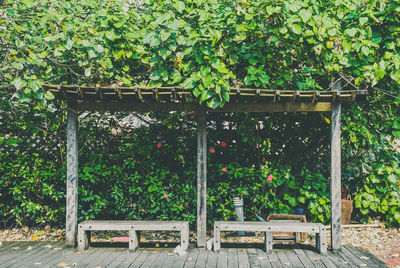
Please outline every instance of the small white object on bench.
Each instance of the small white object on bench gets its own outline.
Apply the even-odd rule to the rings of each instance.
[[[78,250],[81,251],[85,250],[89,247],[91,231],[111,231],[115,230],[124,231],[129,231],[129,249],[132,251],[136,251],[139,243],[136,231],[179,231],[181,234],[181,249],[187,250],[189,242],[189,223],[185,221],[129,221],[107,220],[101,220],[97,221],[84,221],[78,225]]]
[[[295,223],[273,222],[252,222],[222,221],[218,221],[214,223],[214,250],[216,251],[220,250],[221,245],[220,236],[220,231],[235,231],[258,232],[265,232],[265,236],[266,252],[268,253],[272,252],[273,245],[272,236],[272,232],[297,232],[316,233],[316,245],[321,254],[327,254],[326,229],[323,224],[315,223]]]

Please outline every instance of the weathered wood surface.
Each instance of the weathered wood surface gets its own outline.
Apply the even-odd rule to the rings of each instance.
[[[107,102],[85,102],[70,103],[69,107],[73,108],[80,111],[88,111],[99,112],[114,111],[137,112],[148,112],[152,111],[161,112],[178,111],[176,112],[193,111],[197,112],[201,110],[201,106],[199,104],[191,103],[129,103]],[[332,110],[332,104],[329,102],[311,102],[307,103],[287,102],[282,103],[226,103],[223,108],[208,110],[211,112],[327,112]]]
[[[342,245],[341,236],[341,103],[336,101],[333,105],[331,115],[331,183],[330,187],[331,207],[331,248],[334,250],[340,250]],[[338,92],[341,87],[340,81],[337,81],[332,87],[332,92]]]
[[[76,112],[68,109],[67,122],[67,176],[66,211],[66,245],[74,247],[76,244],[77,229],[78,195],[78,116]]]
[[[137,231],[177,231],[181,233],[181,246],[184,250],[188,248],[189,240],[189,222],[183,221],[140,221],[102,220],[87,221],[81,222],[78,226],[78,250],[82,251],[87,249],[89,245],[90,237],[92,231],[111,231],[115,230],[124,231],[129,231],[129,250],[134,251],[138,248],[139,242],[138,235]]]
[[[207,208],[207,129],[206,112],[202,109],[198,114],[198,128],[197,151],[197,247],[205,247],[206,243],[207,213],[206,214]]]
[[[214,250],[217,251],[221,249],[221,244],[220,231],[228,231],[265,232],[265,248],[267,253],[271,252],[273,247],[272,240],[272,232],[301,232],[316,233],[317,241],[316,245],[321,254],[327,254],[326,230],[325,226],[319,223],[286,222],[277,221],[269,222],[258,222],[216,221],[214,224]]]
[[[129,252],[127,242],[125,248],[107,247],[92,249],[80,253],[73,249],[65,246],[64,242],[11,242],[0,246],[0,267],[116,267],[174,267],[178,268],[187,267],[216,267],[220,268],[233,267],[266,267],[270,268],[285,267],[319,267],[323,268],[344,267],[389,267],[370,253],[351,246],[344,246],[342,251],[333,252],[329,251],[328,256],[321,255],[306,247],[298,246],[294,249],[290,246],[273,250],[273,254],[267,254],[259,248],[224,248],[218,253],[196,248],[190,248],[185,256],[179,256],[173,253],[173,248],[151,248],[141,249],[136,252]]]

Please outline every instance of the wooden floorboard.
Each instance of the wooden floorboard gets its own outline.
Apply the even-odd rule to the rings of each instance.
[[[0,249],[0,267],[103,267],[165,268],[199,267],[222,268],[243,268],[247,267],[258,268],[306,268],[363,267],[388,267],[386,264],[365,250],[351,246],[344,246],[342,250],[336,252],[328,251],[328,255],[322,255],[306,246],[284,247],[279,247],[269,254],[259,248],[223,248],[217,253],[203,249],[189,248],[187,254],[181,256],[173,253],[173,249],[167,248],[159,249],[140,249],[136,252],[131,252],[125,248],[107,247],[97,247],[81,252],[76,251],[76,249],[66,248],[62,242],[15,242],[3,244]]]
[[[218,255],[217,260],[217,267],[220,268],[227,268],[228,266],[228,254],[226,249],[221,249],[217,255]]]
[[[384,262],[369,252],[364,249],[357,247],[349,245],[345,245],[344,247],[345,247],[351,251],[362,259],[366,260],[366,263],[372,265],[374,264],[378,266],[379,267],[383,267],[381,266],[386,265]]]
[[[238,249],[234,248],[229,248],[228,251],[228,267],[231,268],[237,268],[239,267],[238,258]]]
[[[187,268],[191,268],[195,267],[196,262],[200,252],[200,250],[195,249],[191,249],[189,252],[188,256],[185,260],[184,267]]]

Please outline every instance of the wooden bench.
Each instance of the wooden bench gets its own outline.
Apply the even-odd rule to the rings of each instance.
[[[327,254],[326,229],[323,224],[315,223],[295,223],[273,222],[252,222],[222,221],[218,221],[214,223],[214,250],[216,251],[220,250],[221,245],[220,236],[220,232],[230,231],[261,232],[265,232],[265,247],[267,253],[271,253],[273,246],[272,236],[272,232],[297,232],[316,233],[316,245],[318,249],[321,254]]]
[[[137,233],[139,231],[179,231],[181,234],[181,246],[185,251],[188,247],[189,241],[189,223],[185,221],[132,221],[101,220],[97,221],[84,221],[78,225],[78,250],[82,251],[87,249],[90,243],[91,231],[129,231],[129,249],[132,251],[136,251],[139,243]]]

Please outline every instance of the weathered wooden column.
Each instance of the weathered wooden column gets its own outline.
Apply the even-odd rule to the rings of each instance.
[[[200,110],[198,114],[198,128],[197,161],[197,247],[206,247],[206,236],[207,220],[206,216],[207,194],[207,135],[206,130],[207,126],[206,117],[206,113],[204,110]]]
[[[340,250],[342,246],[341,233],[341,104],[337,96],[336,99],[332,105],[331,120],[331,189],[330,193],[331,201],[331,250]],[[341,88],[341,83],[339,79],[332,87],[332,91],[338,92]]]
[[[66,208],[66,245],[68,246],[75,247],[76,243],[77,229],[77,222],[78,200],[78,134],[78,116],[76,112],[68,110],[67,121],[67,185]]]

